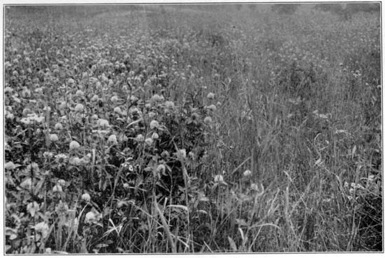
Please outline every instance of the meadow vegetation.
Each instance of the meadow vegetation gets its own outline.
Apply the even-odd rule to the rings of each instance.
[[[380,20],[378,13],[355,11],[349,16],[303,4],[287,9],[258,4],[254,5],[155,5],[20,7],[11,6],[5,10],[4,105],[4,122],[5,250],[7,254],[128,253],[273,252],[382,251],[382,204],[381,65]]]

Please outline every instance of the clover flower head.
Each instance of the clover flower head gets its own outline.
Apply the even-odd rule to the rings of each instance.
[[[212,122],[212,118],[209,116],[208,116],[204,118],[204,123],[209,124],[213,123]]]
[[[49,136],[51,141],[54,142],[58,141],[59,139],[57,135],[58,134],[50,134],[50,136]]]
[[[27,209],[38,209],[39,208],[39,204],[35,201],[33,202],[32,202],[27,205]]]
[[[118,101],[118,97],[116,96],[112,96],[111,98],[111,102],[116,103]]]
[[[55,185],[52,190],[52,192],[62,192],[63,190],[62,191],[62,186],[60,185]]]
[[[79,89],[80,90],[77,90],[75,95],[79,97],[80,97],[84,96],[84,92],[83,91]]]
[[[173,109],[175,106],[174,102],[170,101],[166,101],[165,103],[165,107],[169,109]]]
[[[81,199],[87,202],[89,202],[91,199],[90,195],[88,193],[84,193],[81,197]]]
[[[56,205],[55,211],[60,215],[65,215],[67,213],[68,209],[68,205],[65,201],[64,204],[61,200],[57,206]]]
[[[29,203],[27,206],[27,210],[32,216],[33,218],[35,215],[37,210],[38,212],[39,208],[39,204],[38,203],[34,201],[34,202]]]
[[[47,159],[49,159],[53,157],[55,155],[51,152],[46,151],[43,153],[43,157]]]
[[[55,157],[55,161],[60,164],[64,164],[68,159],[67,155],[65,154],[57,154]]]
[[[37,123],[42,123],[44,120],[45,119],[44,116],[38,116],[37,114],[33,113],[31,114],[30,114],[26,117],[29,118],[30,123],[36,122]]]
[[[58,185],[65,186],[66,182],[65,180],[61,179],[58,180]]]
[[[188,154],[188,155],[191,159],[192,160],[196,160],[196,154],[192,151],[191,150]]]
[[[51,111],[51,107],[47,106],[46,106],[42,109],[45,111],[50,112]]]
[[[31,109],[28,108],[24,108],[23,111],[23,115],[26,116],[27,116],[32,113]]]
[[[115,107],[114,110],[114,112],[118,114],[122,114],[122,111],[120,107]]]
[[[101,128],[108,128],[110,126],[108,121],[104,119],[100,119],[97,121],[97,125]]]
[[[210,92],[209,94],[208,92],[207,98],[211,100],[214,99],[215,95],[214,93]]]
[[[44,121],[44,117],[40,117],[33,113],[34,114],[28,114],[27,117],[23,117],[20,121],[25,124],[27,125],[29,124],[33,124],[35,122],[40,123]]]
[[[6,112],[6,118],[11,119],[15,118],[14,117],[14,116],[11,112],[7,111]]]
[[[79,103],[79,105],[78,103],[75,107],[75,112],[80,112],[84,111],[84,106],[83,105]]]
[[[71,158],[69,162],[71,162],[69,163],[75,166],[78,166],[82,164],[81,159],[78,157],[74,157],[72,158]]]
[[[161,157],[165,159],[168,159],[170,156],[169,152],[165,150],[161,153]]]
[[[159,164],[157,167],[156,172],[160,173],[164,173],[166,169],[166,168],[164,164]]]
[[[38,173],[40,170],[38,164],[34,162],[33,162],[26,167],[26,172],[30,173],[31,171],[32,169],[34,173]]]
[[[67,107],[67,103],[64,101],[62,101],[59,105],[59,110],[63,110]]]
[[[63,125],[59,122],[57,123],[56,123],[54,128],[56,129],[54,130],[62,130],[63,129]]]
[[[146,103],[145,106],[146,110],[149,110],[151,108],[151,104],[150,103]]]
[[[20,187],[24,188],[25,189],[31,189],[32,187],[32,179],[30,178],[28,178],[24,180],[20,185]]]
[[[207,109],[211,111],[216,111],[217,108],[216,107],[214,104],[210,104],[212,105],[206,106],[206,110]]]
[[[193,119],[194,121],[199,119],[199,114],[198,114],[194,112],[194,113],[191,114],[192,121]]]
[[[138,134],[135,139],[135,140],[139,142],[143,142],[144,140],[144,136],[142,134]]]
[[[99,99],[98,95],[94,95],[91,99],[91,102],[97,102]]]
[[[68,80],[68,84],[70,85],[74,85],[75,83],[75,81],[71,78],[69,79]]]
[[[219,183],[224,182],[224,179],[222,175],[215,175],[214,180],[214,182]]]
[[[179,149],[175,154],[178,158],[185,159],[186,157],[186,150],[184,149]]]
[[[154,120],[153,119],[150,123],[150,129],[160,128],[158,127],[160,126],[158,121]]]
[[[263,186],[261,187],[257,184],[256,183],[252,183],[250,186],[250,189],[254,191],[261,192],[259,191],[263,190]]]
[[[150,146],[153,144],[153,139],[151,138],[146,138],[145,141],[146,144]]]
[[[107,141],[109,143],[114,144],[112,145],[117,145],[118,144],[116,135],[112,134],[113,135],[110,135]]]
[[[85,219],[85,223],[86,223],[90,224],[95,222],[96,220],[96,215],[93,211],[89,211],[86,215]]]
[[[7,68],[8,68],[12,66],[12,65],[8,60],[7,63],[6,61],[4,65],[6,69]]]
[[[154,102],[158,102],[163,100],[163,99],[160,95],[156,94],[155,94],[151,97],[151,101]]]
[[[81,158],[80,159],[80,165],[85,165],[89,164],[91,160],[90,156],[87,155]]]
[[[16,168],[15,164],[11,161],[8,162],[4,164],[4,168],[7,170],[12,170]]]
[[[244,171],[243,175],[244,177],[248,177],[252,175],[252,172],[251,171],[247,169],[247,170]]]
[[[133,95],[129,96],[128,95],[128,100],[132,102],[134,102],[138,101],[138,97],[137,97]]]
[[[75,150],[80,148],[80,144],[76,141],[71,141],[70,146],[70,150]]]
[[[46,238],[48,235],[49,229],[49,225],[45,222],[41,222],[37,224],[34,227],[35,231],[41,234],[42,236],[42,238]]]
[[[41,87],[37,88],[36,87],[35,92],[38,94],[42,94],[43,92],[43,88]]]
[[[132,115],[139,115],[140,114],[140,110],[138,108],[134,107],[135,108],[130,108],[129,113]]]
[[[158,139],[159,139],[159,135],[155,132],[154,132],[151,137],[151,138],[155,140]]]
[[[8,88],[7,86],[4,90],[4,93],[12,93],[13,91],[13,89],[12,88],[8,86]]]
[[[31,97],[31,91],[28,89],[26,88],[25,87],[21,93],[22,97],[27,98],[27,97]]]

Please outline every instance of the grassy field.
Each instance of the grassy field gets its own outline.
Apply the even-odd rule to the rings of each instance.
[[[309,4],[287,7],[268,5],[155,5],[20,7],[5,8],[4,56],[4,130],[5,248],[7,254],[122,253],[161,253],[382,251],[382,165],[381,66],[380,19],[377,12],[348,9],[321,9]]]

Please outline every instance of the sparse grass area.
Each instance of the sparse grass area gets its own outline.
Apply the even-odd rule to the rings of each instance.
[[[4,165],[5,199],[5,245],[7,254],[56,253],[148,253],[273,252],[382,251],[382,186],[380,20],[374,13],[357,13],[346,19],[302,5],[291,14],[271,10],[268,5],[147,6],[122,6],[32,8],[11,7],[5,11],[4,109],[5,159]]]

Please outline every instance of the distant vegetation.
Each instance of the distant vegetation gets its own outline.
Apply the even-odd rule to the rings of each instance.
[[[373,14],[378,16],[379,17],[381,9],[380,3],[350,3],[346,4],[317,4],[313,9],[332,13],[333,14],[340,16],[342,18],[347,19],[351,19],[353,15],[360,13]]]
[[[300,5],[301,4],[274,4],[272,7],[272,11],[274,11],[278,13],[279,14],[283,14],[290,15],[294,14]]]

